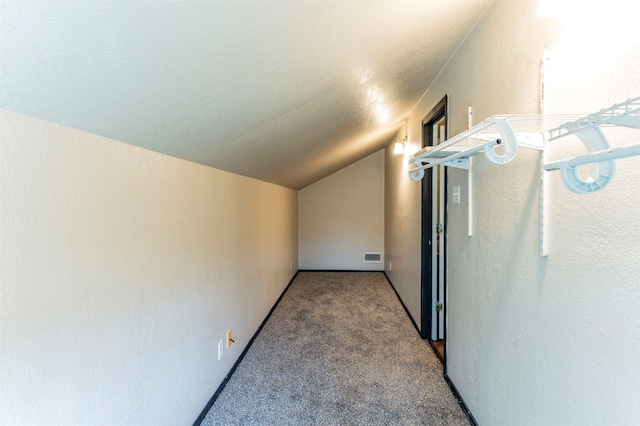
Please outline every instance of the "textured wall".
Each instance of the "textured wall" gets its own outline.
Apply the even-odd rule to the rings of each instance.
[[[407,164],[408,154],[417,151],[421,146],[421,137],[419,131],[412,133],[404,155],[393,154],[393,144],[385,149],[385,253],[386,257],[385,270],[417,326],[421,327],[421,309],[420,302],[421,294],[420,283],[421,259],[420,255],[421,249],[420,235],[421,231],[421,185],[410,180],[407,175],[408,168]],[[398,135],[402,138],[406,132],[402,130]]]
[[[384,152],[380,151],[299,191],[299,253],[301,269],[346,270],[383,270],[383,263],[363,263],[363,252],[384,253]]]
[[[117,425],[168,424],[192,424],[294,274],[290,262],[297,268],[297,192],[288,189],[183,161],[110,140],[5,111],[0,118],[0,424],[49,424],[72,425],[92,423]],[[217,342],[232,328],[237,343],[217,361]]]
[[[451,170],[448,191],[454,186],[462,187],[462,204],[448,205],[448,373],[480,425],[638,424],[640,418],[637,397],[640,393],[640,339],[640,200],[633,189],[640,180],[638,157],[618,161],[616,177],[608,188],[594,195],[576,195],[565,189],[557,172],[551,175],[550,212],[550,254],[547,259],[538,255],[539,154],[522,148],[513,162],[502,166],[491,165],[480,155],[474,161],[474,236],[467,237],[467,172]],[[496,1],[416,107],[407,123],[410,142],[418,149],[421,120],[445,94],[449,95],[450,135],[464,131],[467,105],[474,105],[476,121],[498,113],[539,113],[539,64],[545,47],[551,49],[551,60],[546,74],[548,113],[588,113],[640,94],[640,30],[633,20],[638,14],[631,2],[613,2],[604,7],[574,8],[568,21],[537,18],[537,1],[505,1]],[[390,277],[414,315],[419,315],[419,285],[420,185],[406,178],[404,163],[387,154],[386,258],[394,263]],[[640,142],[640,131],[607,130],[615,147]],[[584,152],[573,140],[553,142],[552,159]]]

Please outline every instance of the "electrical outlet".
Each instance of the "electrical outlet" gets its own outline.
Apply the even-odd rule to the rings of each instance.
[[[234,341],[232,337],[232,330],[229,330],[227,333],[227,349],[229,349]]]
[[[293,261],[290,261],[290,270],[294,269],[293,268]]]
[[[223,354],[223,349],[224,345],[223,340],[220,340],[218,343],[218,360],[220,360]]]
[[[389,265],[389,272],[393,271],[392,270],[392,264],[390,260]]]

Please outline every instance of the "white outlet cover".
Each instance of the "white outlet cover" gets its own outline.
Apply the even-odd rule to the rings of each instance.
[[[455,186],[454,188],[453,186],[452,196],[452,200],[454,204],[458,204],[460,203],[461,193],[460,186]]]
[[[223,354],[223,350],[224,344],[223,340],[220,340],[218,343],[218,360],[220,360]]]

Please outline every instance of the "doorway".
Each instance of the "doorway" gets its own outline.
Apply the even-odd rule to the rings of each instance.
[[[427,170],[422,183],[422,247],[421,304],[422,338],[427,339],[444,364],[446,348],[446,236],[447,170],[445,166],[437,166]],[[445,96],[422,121],[422,138],[423,146],[435,146],[445,141],[447,137],[447,96]]]

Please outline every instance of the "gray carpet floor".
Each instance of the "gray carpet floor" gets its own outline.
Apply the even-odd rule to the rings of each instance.
[[[470,425],[443,377],[441,364],[429,346],[421,339],[386,279],[382,273],[336,272],[300,272],[263,328],[203,421],[201,425]]]

